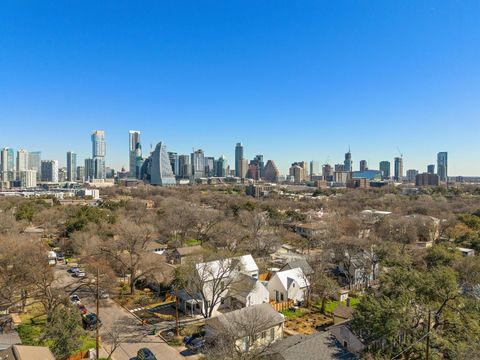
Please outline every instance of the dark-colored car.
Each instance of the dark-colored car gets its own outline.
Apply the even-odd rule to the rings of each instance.
[[[157,359],[151,350],[147,348],[141,348],[137,353],[137,359],[140,360],[157,360]]]
[[[94,330],[99,326],[101,325],[101,321],[100,321],[95,313],[88,313],[90,314],[83,315],[82,318],[82,322],[84,329],[89,330]]]
[[[196,338],[187,343],[186,346],[191,352],[196,353],[202,351],[205,347],[205,340],[202,338]]]

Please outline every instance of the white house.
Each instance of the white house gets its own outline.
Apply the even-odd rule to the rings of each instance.
[[[212,261],[204,263],[199,263],[195,265],[197,271],[200,279],[203,284],[203,293],[195,295],[196,301],[203,306],[207,304],[209,308],[213,302],[213,314],[216,314],[219,307],[225,303],[231,287],[237,287],[235,294],[238,298],[234,306],[249,306],[249,300],[251,304],[262,304],[264,295],[261,288],[262,284],[257,281],[259,274],[259,269],[252,256],[250,254],[242,256]],[[253,280],[249,282],[251,287],[241,291],[238,287],[241,282],[236,279],[241,279],[240,275]]]
[[[232,309],[237,309],[269,302],[269,290],[257,279],[248,275],[240,273],[237,277],[228,290],[226,297],[226,305]]]
[[[281,302],[289,300],[292,300],[296,302],[300,302],[304,301],[307,295],[307,290],[310,285],[308,280],[301,268],[293,268],[295,269],[286,270],[277,272],[269,281],[267,287],[271,299],[277,302]]]

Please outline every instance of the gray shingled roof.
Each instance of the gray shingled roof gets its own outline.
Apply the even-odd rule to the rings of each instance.
[[[333,360],[339,359],[346,360],[358,360],[358,357],[348,351],[336,340],[334,336],[327,332],[322,332],[309,335],[295,335],[286,338],[273,344],[263,358],[266,360]]]
[[[281,268],[281,271],[286,270],[297,268],[301,268],[304,274],[308,276],[313,274],[315,272],[305,259],[298,259],[296,260],[292,260],[290,261]]]

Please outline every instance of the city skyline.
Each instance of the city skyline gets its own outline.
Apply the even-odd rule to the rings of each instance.
[[[176,3],[169,6],[159,3],[137,4],[133,3],[95,4],[95,11],[91,11],[91,3],[25,5],[15,2],[1,5],[0,20],[5,35],[0,40],[5,56],[0,59],[0,121],[2,125],[0,146],[42,151],[43,159],[57,159],[64,167],[66,151],[73,151],[81,161],[89,157],[88,134],[94,129],[103,129],[107,135],[107,167],[130,169],[125,147],[129,129],[141,131],[144,157],[160,140],[178,154],[189,154],[193,146],[217,157],[223,154],[234,165],[234,143],[243,142],[248,160],[259,154],[274,161],[284,175],[292,163],[299,160],[340,163],[350,144],[354,168],[363,159],[370,165],[399,156],[397,146],[404,154],[404,169],[422,169],[436,162],[436,154],[441,151],[449,152],[449,175],[480,176],[480,161],[471,150],[480,129],[478,101],[480,94],[479,43],[480,29],[476,24],[480,8],[479,2],[457,3],[430,1],[419,4],[374,2],[366,3],[326,3],[310,1],[288,4],[267,1],[252,7],[230,3],[214,4]]]
[[[107,138],[104,130],[94,130],[90,136],[92,149],[91,155],[84,158],[86,168],[88,161],[92,162],[93,178],[101,179],[105,177],[105,167],[119,172],[123,169],[133,178],[138,177],[141,168],[136,169],[137,174],[132,176],[131,169],[132,152],[134,145],[137,150],[133,155],[137,154],[135,167],[141,166],[144,160],[153,155],[155,151],[153,150],[142,157],[140,136],[141,132],[137,130],[128,130],[128,150],[127,159],[128,166],[115,167],[109,164],[106,156]],[[406,168],[404,164],[404,155],[397,146],[398,155],[394,157],[393,162],[386,158],[377,162],[363,159],[354,161],[350,146],[344,156],[344,160],[331,162],[330,155],[325,162],[314,159],[302,161],[308,174],[312,174],[312,162],[317,164],[318,174],[322,173],[322,168],[325,164],[336,168],[341,166],[342,171],[357,172],[367,170],[382,170],[382,164],[393,164],[393,169],[389,169],[388,173],[393,172],[393,178],[399,180],[398,173],[404,178],[407,171],[415,170],[419,173],[430,172],[431,164],[427,163],[418,168],[410,167]],[[250,163],[261,161],[263,170],[264,162],[264,154],[251,156],[245,153],[245,145],[241,142],[236,142],[233,161],[231,168],[236,177],[245,177]],[[183,154],[176,151],[170,153],[178,157],[187,156],[192,164],[197,164],[200,172],[191,174],[194,178],[207,176],[204,171],[208,159],[222,159],[228,162],[228,158],[224,154],[212,156],[201,148],[192,147],[192,152]],[[43,152],[41,151],[30,152],[24,148],[16,149],[8,146],[0,148],[7,149],[13,154],[10,161],[18,172],[19,153],[25,152],[26,156]],[[473,176],[469,174],[451,174],[446,168],[448,152],[441,151],[436,154],[439,165],[440,158],[444,158],[445,170],[438,165],[440,179],[445,182],[445,173],[449,176]],[[77,165],[77,152],[67,151],[65,165],[59,159],[46,159],[42,156],[42,160],[56,160],[59,168],[65,168],[69,178],[69,157],[74,156],[73,162]],[[100,151],[102,169],[96,170],[95,159]],[[285,172],[279,171],[283,175],[288,175],[291,171],[291,166],[300,165],[295,161],[289,164]],[[243,174],[239,176],[239,165],[242,169]],[[161,142],[165,145],[165,141],[158,141],[156,149]],[[397,170],[397,160],[401,164]],[[197,154],[201,154],[201,159],[197,158]],[[98,170],[102,175],[95,175]],[[272,158],[267,160],[278,161]],[[71,170],[76,173],[76,168]]]

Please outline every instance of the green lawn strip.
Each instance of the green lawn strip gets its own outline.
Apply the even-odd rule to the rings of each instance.
[[[338,300],[329,300],[326,302],[325,309],[325,313],[328,314],[332,314],[340,303]],[[352,308],[356,308],[356,307],[360,302],[360,298],[358,297],[350,297],[350,305]],[[319,301],[315,306],[316,308],[321,309],[321,301]],[[342,301],[342,305],[346,306],[346,301]]]
[[[281,312],[285,317],[287,320],[291,320],[301,316],[305,314],[305,310],[299,309],[296,310],[296,311],[288,309],[282,311]]]
[[[187,239],[185,242],[186,246],[192,246],[199,245],[201,244],[200,240],[194,239]]]

